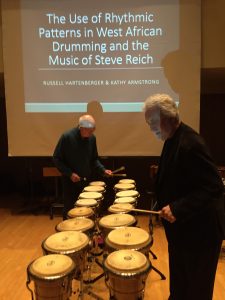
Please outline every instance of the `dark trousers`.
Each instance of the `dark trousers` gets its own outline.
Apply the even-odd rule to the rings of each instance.
[[[79,182],[75,183],[73,182],[68,178],[63,178],[63,201],[64,205],[63,212],[63,218],[64,220],[67,219],[67,214],[70,209],[74,208],[74,205],[76,201],[77,201],[80,194],[83,190],[84,188],[87,184],[84,182]]]
[[[217,265],[222,243],[222,241],[213,241],[206,246],[199,246],[183,247],[169,246],[169,256],[170,278],[170,295],[169,300],[211,300],[213,296],[213,292],[215,276]]]

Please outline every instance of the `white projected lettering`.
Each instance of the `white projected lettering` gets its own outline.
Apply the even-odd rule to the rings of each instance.
[[[176,50],[179,44],[179,0],[172,0],[173,4],[169,7],[161,0],[146,4],[145,0],[127,2],[122,0],[118,8],[113,7],[110,1],[98,1],[94,3],[90,0],[83,0],[81,5],[67,0],[63,1],[57,0],[48,2],[47,9],[43,1],[21,0],[21,4],[25,8],[22,12],[24,72],[25,76],[24,84],[25,90],[26,111],[38,111],[39,104],[46,102],[53,106],[57,103],[74,103],[74,111],[79,108],[85,111],[88,101],[93,97],[101,102],[104,112],[104,103],[110,103],[111,111],[119,111],[120,103],[127,103],[127,111],[141,111],[143,101],[148,95],[149,91],[146,89],[140,90],[140,87],[151,87],[152,92],[168,91],[171,95],[171,91],[161,66],[161,61],[168,52]],[[32,4],[32,10],[27,9]],[[37,53],[34,58],[32,54]]]
[[[76,43],[70,42],[65,43],[53,40],[51,46],[53,54],[48,55],[48,65],[51,66],[99,66],[136,65],[150,65],[154,63],[154,57],[148,53],[141,55],[135,53],[140,51],[144,52],[150,50],[150,46],[149,42],[130,39],[131,40],[124,40],[129,37],[139,37],[143,38],[150,37],[163,37],[163,28],[148,28],[149,24],[154,23],[155,16],[146,12],[142,14],[137,14],[126,13],[122,15],[118,15],[113,13],[101,13],[89,17],[85,15],[81,16],[76,14],[73,17],[70,13],[68,16],[51,13],[46,14],[48,25],[63,25],[74,24],[87,25],[82,29],[66,29],[48,28],[40,27],[38,30],[40,39],[78,39]],[[127,54],[123,57],[114,55],[116,51],[133,53],[135,54]],[[144,23],[146,27],[136,25],[124,27],[125,23]],[[97,55],[90,54],[87,56],[80,54],[84,52],[94,52],[92,51],[107,55],[107,56],[96,54]],[[122,43],[114,43],[110,42],[110,38],[119,38]],[[122,27],[110,28],[107,26],[108,23],[118,24]],[[92,39],[102,39],[108,42],[96,43]],[[69,56],[62,56],[62,52],[66,52],[76,53]],[[101,26],[92,27],[93,24],[101,24]],[[86,41],[79,43],[79,38]],[[80,56],[74,56],[78,52]]]

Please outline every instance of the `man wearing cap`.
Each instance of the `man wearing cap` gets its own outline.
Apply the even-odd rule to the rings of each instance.
[[[95,119],[90,115],[84,115],[79,118],[79,125],[63,133],[58,142],[54,151],[53,158],[54,163],[63,176],[64,207],[63,212],[63,219],[67,219],[67,212],[74,207],[74,203],[78,198],[84,187],[86,184],[85,179],[90,178],[91,174],[95,170],[102,175],[111,175],[113,171],[105,169],[99,160],[96,142],[96,138],[93,134],[95,130]]]

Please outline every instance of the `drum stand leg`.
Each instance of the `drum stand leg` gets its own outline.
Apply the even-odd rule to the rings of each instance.
[[[162,280],[165,280],[166,279],[165,275],[152,265],[151,267],[155,272],[159,274]]]
[[[150,214],[149,223],[149,232],[152,238],[153,241],[153,224],[152,217]],[[159,274],[162,280],[165,280],[166,278],[166,276],[160,271],[152,265],[153,266],[151,266],[154,271]],[[153,259],[157,259],[157,256],[150,250],[149,249],[149,253],[152,255]],[[151,204],[151,209],[153,209],[154,211],[155,205],[152,206]]]
[[[98,256],[102,254],[102,252],[98,254],[95,251],[94,253],[90,252],[90,254],[88,258],[87,277],[88,278],[84,280],[82,277],[82,282],[80,286],[80,291],[81,291],[78,299],[84,300],[83,299],[84,294],[85,294],[89,295],[95,299],[100,300],[104,300],[104,298],[102,298],[93,292],[91,291],[92,287],[91,285],[100,279],[105,275],[104,272],[94,278],[91,278],[91,276],[93,265],[94,263],[98,265],[102,270],[103,268],[103,267],[100,261],[94,256]],[[98,245],[93,246],[96,248],[97,246]]]

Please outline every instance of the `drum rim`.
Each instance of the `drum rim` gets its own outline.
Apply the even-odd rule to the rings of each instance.
[[[129,216],[130,218],[130,222],[122,225],[112,226],[113,225],[102,224],[101,221],[102,219],[111,218],[116,218],[115,215],[116,214],[114,214],[107,215],[103,217],[99,220],[99,226],[107,229],[114,229],[133,225],[134,224],[138,221],[136,219],[133,215],[127,214],[118,214],[119,219],[120,218],[124,217],[124,215]]]
[[[122,214],[126,213],[128,214],[134,207],[132,204],[128,203],[121,203],[123,206],[124,204],[127,205],[127,204],[131,207],[125,207],[124,205],[124,210],[120,209],[122,210],[117,209],[113,210],[112,207],[114,205],[109,206],[108,211],[112,213],[117,213],[119,214],[124,213]]]
[[[151,268],[151,264],[150,260],[146,257],[146,255],[141,252],[136,250],[128,249],[126,250],[130,250],[127,252],[134,252],[139,255],[143,256],[145,258],[145,262],[143,266],[140,267],[140,266],[133,269],[128,270],[124,269],[119,269],[110,265],[109,261],[110,256],[116,255],[116,252],[121,252],[121,253],[126,249],[120,249],[122,250],[117,250],[109,254],[103,263],[103,266],[106,272],[108,272],[114,275],[125,277],[134,277],[138,276],[138,277],[143,274],[145,274],[149,272]]]
[[[78,200],[82,199],[86,199],[84,200],[88,199],[92,199],[97,200],[98,199],[99,200],[103,198],[103,195],[99,192],[83,192],[81,193],[80,194],[78,198],[80,199]],[[95,195],[99,197],[94,198],[96,197],[93,197],[93,195],[92,196],[92,198],[91,195],[89,195],[91,197],[88,197],[82,198],[82,194],[93,194],[97,194]]]
[[[146,249],[152,245],[153,241],[151,236],[148,232],[141,228],[133,227],[129,226],[131,227],[125,227],[121,227],[115,230],[126,230],[126,228],[128,229],[135,228],[135,230],[141,229],[141,230],[145,231],[148,235],[148,239],[144,242],[136,244],[126,245],[120,243],[116,243],[115,241],[110,240],[110,235],[114,234],[115,231],[113,230],[107,235],[106,240],[106,244],[110,247],[114,249],[120,250],[123,249],[127,249],[140,251],[141,248],[142,250],[146,248]],[[124,248],[121,248],[122,247]]]
[[[56,230],[59,231],[77,231],[84,232],[89,230],[93,228],[94,228],[95,224],[93,220],[92,220],[88,218],[84,217],[82,218],[73,218],[62,221],[56,225]],[[77,230],[79,229],[65,229],[59,230],[60,223],[61,225],[64,221],[64,225],[66,220],[68,222],[73,222],[71,221],[76,219],[79,220],[84,220],[88,221],[90,225],[85,228],[81,229]]]
[[[134,179],[129,179],[128,177],[127,179],[120,179],[118,183],[124,183],[125,181],[129,181],[127,183],[131,183],[134,184],[136,186],[136,183]],[[130,182],[129,182],[130,181]]]
[[[101,193],[105,191],[105,188],[103,186],[97,185],[90,185],[85,187],[84,186],[83,192],[97,192]],[[87,191],[89,190],[86,191],[85,189],[93,188],[97,187],[95,188],[101,188],[101,190],[97,191]]]
[[[75,205],[78,205],[75,207],[90,207],[90,208],[94,207],[98,205],[98,201],[96,199],[90,198],[85,198],[87,199],[83,198],[79,198],[75,203]],[[94,201],[91,205],[90,203],[85,205],[79,205],[79,201],[81,200],[93,200]]]
[[[125,197],[135,197],[135,198],[139,197],[139,192],[136,190],[128,190],[124,191],[120,191],[116,193],[116,198]],[[125,191],[127,193],[134,192],[137,194],[134,196],[129,196],[131,195],[127,196],[129,195],[124,196],[126,195],[122,196],[120,196],[122,192],[123,194]]]
[[[93,185],[95,185],[104,186],[105,188],[106,184],[104,181],[93,181],[88,184],[92,186]]]
[[[42,243],[42,247],[45,251],[49,251],[53,254],[70,254],[78,252],[81,250],[86,248],[89,244],[89,239],[87,235],[83,232],[81,231],[69,230],[65,230],[67,231],[63,231],[57,232],[53,234],[48,236]],[[53,248],[46,244],[47,240],[53,236],[56,235],[63,235],[63,233],[68,233],[66,234],[73,233],[71,234],[78,233],[81,235],[79,236],[83,235],[85,239],[85,242],[81,245],[79,245],[76,249],[75,247],[67,249],[59,249]]]
[[[119,204],[117,203],[122,204],[126,204],[135,203],[137,200],[133,197],[127,197],[123,196],[125,197],[121,196],[123,197],[115,198],[114,203]],[[132,202],[125,202],[127,201],[123,202],[117,202],[122,199],[124,198],[132,198]]]
[[[68,216],[72,218],[76,218],[77,216],[77,218],[84,217],[89,217],[95,214],[94,213],[94,212],[92,208],[88,206],[78,206],[76,207],[75,207],[68,211]],[[85,208],[90,211],[85,214],[81,215],[77,215],[79,214],[76,215],[72,215],[71,212],[73,210],[78,209],[76,210],[83,209]]]
[[[118,183],[114,185],[114,189],[129,190],[135,190],[135,185],[131,183]],[[127,189],[126,187],[127,185]]]
[[[31,262],[30,263],[27,268],[27,271],[30,277],[40,280],[46,281],[47,280],[52,281],[64,278],[65,277],[74,274],[76,266],[75,263],[72,258],[66,255],[62,254],[51,254],[47,255],[41,256],[35,259]],[[63,271],[59,274],[50,275],[46,275],[35,273],[33,268],[32,267],[35,262],[39,259],[43,257],[48,257],[51,255],[58,256],[62,256],[62,255],[70,259],[71,265],[68,269]]]
[[[148,265],[146,269],[139,272],[140,273],[130,272],[121,272],[107,268],[107,266],[105,266],[106,262],[104,261],[103,265],[105,272],[107,272],[119,277],[119,278],[123,277],[132,278],[139,277],[141,275],[146,274],[151,270],[151,266],[152,266],[150,262],[148,261],[147,263]]]

